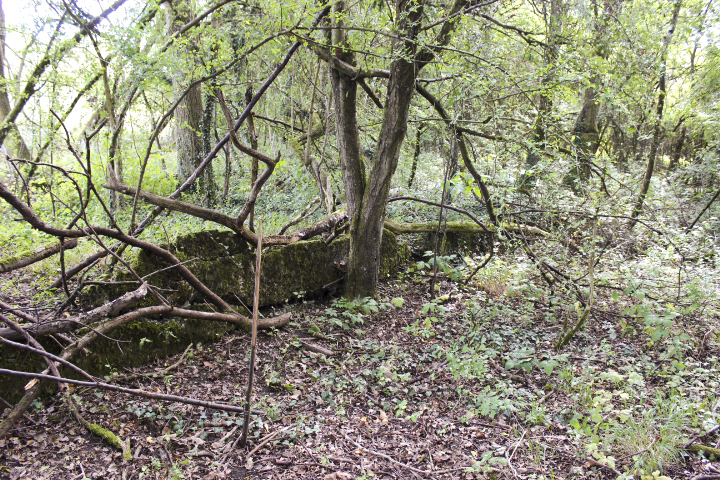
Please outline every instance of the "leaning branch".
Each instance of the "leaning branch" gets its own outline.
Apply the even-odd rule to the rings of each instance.
[[[84,25],[70,40],[63,43],[61,48],[56,52],[47,52],[36,66],[29,78],[22,92],[18,97],[18,101],[6,117],[0,129],[0,145],[3,144],[8,134],[13,127],[15,121],[22,111],[28,101],[37,90],[37,84],[41,77],[52,61],[56,61],[63,56],[103,20],[128,0],[116,0],[110,7]]]
[[[407,200],[414,201],[452,210],[463,214],[467,216],[471,219],[483,229],[487,232],[491,231],[470,212],[464,209],[452,206],[453,205],[442,204],[419,198],[410,196],[400,196],[398,197],[394,197],[388,200],[388,203],[396,201]]]
[[[495,225],[499,224],[495,213],[490,193],[481,176],[471,161],[464,137],[438,100],[426,89],[416,81],[415,87],[416,91],[427,100],[441,117],[456,138],[463,161],[466,167],[473,177],[481,191],[488,215],[491,221]]]

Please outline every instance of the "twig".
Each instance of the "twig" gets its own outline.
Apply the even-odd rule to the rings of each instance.
[[[250,417],[250,407],[257,347],[257,335],[258,311],[260,298],[260,281],[262,248],[262,220],[259,220],[257,237],[256,258],[255,281],[252,326],[251,347],[248,378],[248,383],[246,393],[246,408],[242,433],[239,443],[241,447],[245,447],[247,443],[247,439]]]
[[[692,224],[687,228],[686,233],[687,233],[692,229],[702,216],[705,212],[720,195],[720,190],[719,190],[696,217]]]
[[[455,471],[463,470],[468,467],[459,467],[443,470],[431,471],[421,470],[398,461],[394,459],[390,456],[364,447],[350,438],[345,434],[343,434],[345,438],[356,446],[356,447],[374,455],[385,459],[408,470],[419,474],[428,475],[438,475],[448,473]]]
[[[590,254],[589,265],[589,279],[590,287],[589,298],[584,310],[574,327],[565,332],[564,333],[556,345],[554,349],[559,350],[568,343],[585,323],[591,311],[594,304],[594,291],[595,283],[594,278],[595,256],[595,248],[594,244],[597,237],[597,230],[598,220],[596,215],[593,219],[593,237],[592,235],[593,249]]]
[[[650,450],[655,444],[659,438],[655,438],[651,444],[646,448],[637,452],[624,456],[616,460],[616,464],[628,458],[633,457],[637,455],[639,455],[645,452]]]
[[[283,235],[287,229],[299,223],[304,219],[316,212],[320,207],[321,205],[318,198],[316,198],[310,202],[300,214],[285,224],[278,233],[278,235]]]
[[[508,463],[508,465],[512,471],[515,478],[518,478],[517,470],[513,467],[511,461],[518,447],[522,442],[527,432],[527,428],[523,433],[520,438],[515,444],[511,454],[508,456],[506,450],[506,456]]]
[[[113,380],[121,380],[125,381],[132,380],[139,377],[143,377],[156,378],[167,373],[180,366],[186,359],[186,355],[191,348],[193,347],[193,343],[190,343],[187,347],[182,354],[180,359],[175,363],[164,369],[159,372],[146,374],[142,373],[129,375],[118,376],[113,378]]]
[[[311,351],[329,356],[335,355],[333,351],[324,347],[317,345],[298,339],[299,342]]]
[[[245,408],[233,405],[217,403],[180,396],[150,392],[138,389],[131,389],[101,382],[92,382],[82,381],[56,376],[37,373],[25,372],[6,369],[0,369],[0,373],[12,375],[42,379],[89,387],[104,389],[112,391],[161,400],[183,403],[220,410],[241,413],[245,413]],[[264,413],[260,410],[255,410],[251,413],[260,414]]]
[[[0,397],[0,403],[11,409],[13,408],[13,405],[6,401],[4,398]],[[28,421],[34,425],[37,425],[37,422],[35,421],[30,417],[26,414],[23,414],[23,417]]]
[[[619,476],[623,476],[621,472],[605,464],[599,462],[591,458],[588,458],[587,461],[591,466],[594,466],[606,469],[613,472],[614,473]]]
[[[702,434],[700,434],[690,440],[684,447],[686,449],[691,446],[694,442],[701,438],[711,434],[720,429],[720,425],[717,425],[708,431]]]
[[[255,448],[248,453],[247,458],[251,457],[261,448],[281,433],[282,433],[296,427],[296,425],[292,425],[276,431],[265,436]]]
[[[538,405],[540,405],[544,403],[551,395],[555,393],[555,391],[556,390],[552,389],[546,393],[538,402]]]

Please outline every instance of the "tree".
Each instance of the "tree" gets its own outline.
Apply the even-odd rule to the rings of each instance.
[[[600,134],[598,127],[598,121],[600,110],[599,91],[602,87],[602,78],[600,73],[594,73],[589,80],[589,84],[584,90],[582,106],[573,127],[574,145],[577,151],[576,162],[567,176],[565,181],[575,190],[580,190],[582,185],[586,183],[592,170],[591,164],[599,146]],[[593,55],[605,63],[610,56],[612,45],[608,38],[610,34],[610,24],[621,12],[623,0],[604,1],[602,13],[599,12],[597,1],[593,1],[594,23],[592,44]]]
[[[397,167],[401,148],[407,129],[408,115],[419,71],[434,59],[439,48],[448,44],[457,21],[443,20],[434,44],[424,48],[418,45],[422,28],[424,5],[422,1],[397,0],[393,17],[396,30],[400,35],[394,38],[390,52],[392,60],[389,70],[386,98],[383,104],[383,120],[369,170],[367,172],[362,160],[357,121],[357,89],[360,82],[335,66],[334,59],[354,68],[356,61],[347,39],[345,3],[341,2],[335,6],[330,42],[333,48],[331,56],[325,59],[333,65],[331,74],[336,121],[336,132],[348,209],[351,240],[345,294],[349,299],[374,295],[378,280],[379,255],[391,179]],[[448,18],[456,16],[467,7],[468,1],[455,0],[446,13]]]
[[[209,138],[209,126],[208,121],[212,115],[213,96],[209,93],[206,97],[207,112],[204,112],[202,93],[202,84],[193,82],[192,73],[195,69],[195,57],[192,51],[197,50],[196,39],[189,37],[181,55],[183,60],[172,77],[176,91],[181,92],[190,84],[182,100],[176,110],[174,132],[177,154],[177,180],[180,185],[197,168],[204,156],[203,138]],[[179,32],[183,26],[194,20],[194,14],[189,0],[166,1],[167,29],[170,35]],[[216,187],[214,182],[211,163],[200,178],[199,187],[206,197],[206,201],[211,205],[214,201]]]
[[[9,83],[5,73],[5,67],[7,63],[5,52],[6,48],[5,43],[6,33],[5,20],[5,16],[1,0],[0,1],[0,118],[5,118],[9,114],[11,109],[8,88]],[[19,158],[30,159],[31,155],[30,151],[20,133],[15,128],[17,139],[17,155]]]
[[[669,27],[662,43],[660,63],[660,73],[655,121],[651,146],[647,162],[647,167],[644,175],[639,193],[631,214],[631,221],[629,227],[631,230],[636,224],[636,220],[642,211],[643,205],[650,186],[650,184],[655,166],[655,160],[661,138],[662,130],[661,124],[663,117],[665,100],[667,93],[667,78],[666,65],[669,46],[676,28],[682,0],[676,0],[673,6],[672,15]]]

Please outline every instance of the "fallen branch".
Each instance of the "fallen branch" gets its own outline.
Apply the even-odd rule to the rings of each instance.
[[[418,469],[398,461],[388,455],[372,450],[366,448],[353,440],[348,436],[344,434],[344,437],[358,448],[379,457],[383,458],[408,470],[423,475],[439,475],[456,471],[463,470],[468,467],[460,467],[442,470],[429,471]]]
[[[148,292],[148,288],[146,284],[142,284],[138,289],[127,293],[116,299],[91,311],[71,319],[64,319],[28,325],[23,325],[24,330],[32,336],[43,336],[53,334],[73,331],[103,319],[116,316],[124,309],[144,299]],[[0,328],[0,337],[11,340],[18,340],[23,338],[23,336],[11,328]]]
[[[385,219],[384,227],[395,234],[416,233],[430,233],[435,232],[438,226],[438,222],[416,223],[400,223]],[[447,232],[474,234],[492,235],[496,233],[498,229],[492,225],[484,226],[475,223],[454,221],[452,222],[447,222]],[[551,236],[551,234],[537,227],[525,225],[509,224],[502,225],[502,230],[509,231],[515,233],[521,233],[545,237]],[[449,208],[446,204],[444,208]]]
[[[257,452],[261,448],[278,435],[284,432],[297,427],[297,425],[291,425],[266,435],[254,449],[250,451],[246,457],[250,457]]]
[[[328,356],[334,355],[334,352],[331,350],[318,345],[317,345],[298,339],[299,342],[309,350],[318,353]]]
[[[618,476],[622,476],[622,473],[616,469],[613,468],[608,465],[602,463],[590,458],[587,459],[587,463],[591,466],[593,466],[601,468],[608,470],[612,472]]]
[[[31,252],[23,252],[17,255],[15,255],[5,260],[0,261],[0,273],[5,273],[36,263],[60,252],[61,248],[67,250],[75,248],[78,244],[78,239],[71,239],[45,248],[37,249]]]
[[[0,369],[0,374],[4,374],[48,380],[87,387],[113,391],[141,397],[172,402],[176,402],[231,412],[245,414],[245,408],[232,405],[201,400],[188,397],[150,392],[139,389],[132,389],[118,386],[102,382],[95,382],[83,381],[62,377],[37,373],[17,371],[8,369]],[[259,415],[263,413],[261,410],[253,410],[252,413]]]

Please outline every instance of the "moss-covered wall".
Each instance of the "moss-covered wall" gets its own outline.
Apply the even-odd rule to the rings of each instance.
[[[235,327],[224,323],[170,318],[161,320],[139,320],[111,332],[110,337],[127,343],[99,339],[92,344],[89,353],[74,360],[77,365],[96,376],[105,376],[113,371],[142,365],[183,351],[190,342],[211,342]],[[280,304],[300,294],[307,298],[324,292],[326,286],[340,280],[344,274],[343,269],[349,248],[349,237],[341,236],[327,246],[322,239],[294,243],[286,246],[269,248],[263,252],[261,279],[261,306]],[[187,235],[168,247],[182,261],[196,260],[186,264],[194,274],[220,296],[234,304],[238,304],[238,298],[248,306],[252,305],[255,253],[244,240],[230,232],[211,231]],[[158,273],[149,278],[150,283],[160,288],[161,293],[176,305],[184,305],[195,300],[192,289],[172,268]],[[389,276],[407,259],[409,252],[406,246],[398,243],[395,235],[386,230],[383,239],[380,272],[381,279]],[[3,368],[39,372],[45,368],[45,363],[38,356],[0,345],[0,364]],[[86,307],[98,306],[133,289],[130,284],[111,287],[103,286],[90,288],[82,300]],[[11,402],[18,401],[28,378],[0,376],[0,396]],[[167,263],[157,257],[141,252],[131,264],[138,274],[144,276],[167,267]],[[58,345],[46,340],[43,346],[53,353],[59,353]],[[133,280],[128,274],[119,274],[117,280]],[[77,378],[75,372],[63,371],[64,375]],[[147,305],[155,300],[149,297]]]
[[[93,375],[102,377],[115,371],[147,364],[159,358],[164,358],[181,352],[191,343],[207,343],[217,340],[225,333],[232,330],[234,326],[221,322],[178,319],[169,318],[161,320],[142,319],[120,327],[107,336],[121,342],[100,338],[91,344],[86,355],[80,356],[73,360],[77,365]],[[38,355],[12,348],[0,345],[0,365],[4,368],[23,371],[40,372],[47,366]],[[11,402],[15,402],[21,397],[24,386],[30,378],[0,375],[0,396]],[[50,353],[58,354],[60,348],[53,342],[46,339],[40,341]],[[83,379],[77,373],[67,369],[60,369],[61,373],[71,378]]]
[[[262,262],[260,306],[278,305],[302,293],[306,298],[321,294],[329,284],[335,284],[344,275],[343,268],[349,249],[349,237],[344,234],[328,245],[320,238],[264,250]],[[238,299],[247,305],[251,305],[254,288],[254,275],[255,253],[241,238],[230,232],[206,231],[179,238],[176,243],[168,247],[204,283],[213,291],[231,304],[238,304]],[[158,273],[149,278],[150,283],[162,289],[162,293],[176,306],[203,300],[193,296],[193,290],[172,268]],[[380,271],[381,279],[389,276],[408,258],[409,250],[405,245],[398,242],[394,234],[386,230],[383,236]],[[98,306],[132,289],[126,285],[119,287],[99,287],[90,289],[83,299],[86,306]],[[142,251],[132,265],[139,275],[145,276],[169,266],[165,261],[151,254]],[[118,275],[118,280],[133,280],[128,274]]]

